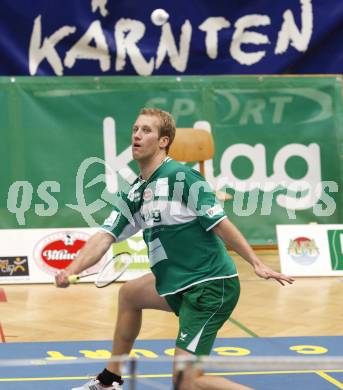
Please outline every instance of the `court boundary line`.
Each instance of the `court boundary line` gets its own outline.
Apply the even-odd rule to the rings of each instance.
[[[235,319],[232,317],[230,317],[229,320],[229,322],[233,323],[235,325],[249,335],[255,338],[259,338],[259,336],[254,332],[248,328],[239,321]]]
[[[327,381],[339,388],[343,390],[343,383],[329,375],[324,371],[319,370],[319,371],[316,372],[318,375]]]

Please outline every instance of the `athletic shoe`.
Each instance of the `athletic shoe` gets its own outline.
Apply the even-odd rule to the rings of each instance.
[[[82,386],[80,387],[74,388],[71,390],[121,390],[123,389],[121,385],[119,383],[115,382],[113,382],[113,384],[109,386],[102,385],[97,378],[91,380]]]

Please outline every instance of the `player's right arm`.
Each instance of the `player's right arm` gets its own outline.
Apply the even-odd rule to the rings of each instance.
[[[123,192],[118,192],[116,196],[111,213],[105,220],[99,232],[93,235],[86,243],[72,263],[64,270],[60,271],[55,277],[57,287],[68,287],[70,283],[68,279],[69,275],[77,275],[86,269],[96,264],[109,249],[112,244],[124,240],[137,232],[140,228],[139,224],[135,217],[135,205],[133,201],[129,199],[127,194]]]
[[[65,269],[60,271],[55,277],[55,282],[57,287],[61,287],[63,288],[68,287],[70,283],[68,279],[69,275],[77,275],[86,269],[96,264],[104,255],[109,249],[115,240],[112,235],[103,231],[99,231],[89,238],[86,243],[80,251],[78,255],[70,265]]]

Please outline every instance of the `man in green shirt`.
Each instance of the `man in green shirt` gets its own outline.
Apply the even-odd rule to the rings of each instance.
[[[158,109],[143,109],[132,128],[132,153],[140,169],[140,176],[133,184],[128,193],[118,193],[116,205],[98,233],[91,237],[70,266],[56,275],[56,285],[65,288],[69,285],[68,276],[78,274],[98,262],[114,242],[124,240],[141,229],[148,248],[151,273],[126,283],[120,290],[118,315],[112,350],[114,356],[128,354],[140,330],[142,313],[144,308],[172,311],[179,317],[179,331],[176,342],[175,356],[206,355],[210,352],[218,331],[231,314],[238,300],[240,289],[236,266],[227,252],[225,244],[229,245],[247,261],[251,264],[256,274],[265,279],[273,278],[282,284],[294,282],[292,278],[274,271],[261,262],[240,232],[227,218],[209,185],[198,172],[169,158],[167,154],[175,135],[175,122],[169,113]],[[243,390],[249,388],[225,379],[206,376],[201,370],[188,369],[180,376],[175,364],[173,379],[174,385],[183,390],[198,389],[222,389]],[[110,362],[102,373],[77,390],[121,389],[122,382],[119,363]]]

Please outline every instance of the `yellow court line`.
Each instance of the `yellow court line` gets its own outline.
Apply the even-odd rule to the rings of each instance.
[[[316,373],[323,378],[332,384],[338,387],[339,389],[343,389],[343,383],[339,381],[322,371],[317,371]]]
[[[343,372],[343,368],[342,370],[327,370],[323,371],[311,370],[303,370],[281,371],[263,371],[249,372],[245,371],[241,372],[220,372],[206,373],[206,375],[213,376],[224,376],[263,375],[286,374],[299,374],[310,373],[317,374],[323,377],[327,376],[325,379],[331,378],[331,383],[339,384],[341,386],[340,389],[343,389],[343,385],[338,381],[324,373],[326,372],[339,373]],[[54,381],[77,380],[86,380],[91,378],[95,376],[77,376],[73,377],[53,377],[19,378],[0,378],[0,382],[4,382],[41,381]],[[150,378],[167,378],[172,377],[172,374],[139,374],[135,377],[139,379]],[[126,375],[122,378],[126,379],[131,376]]]
[[[289,374],[306,374],[311,373],[315,374],[319,372],[316,370],[282,370],[280,371],[259,371],[253,372],[249,371],[249,372],[244,371],[242,372],[224,372],[206,373],[206,375],[213,376],[225,376],[246,375],[268,375]],[[343,372],[343,370],[338,369],[336,370],[325,370],[326,372],[339,373]]]

